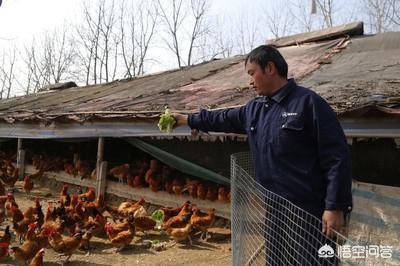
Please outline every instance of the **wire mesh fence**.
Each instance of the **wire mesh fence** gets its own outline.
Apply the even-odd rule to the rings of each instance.
[[[232,198],[232,235],[233,265],[367,265],[365,260],[343,256],[344,247],[350,248],[359,246],[342,235],[337,233],[334,240],[327,238],[322,232],[322,221],[316,217],[299,208],[287,200],[267,190],[254,179],[255,174],[249,153],[239,153],[231,156],[231,172],[232,184],[231,188]]]

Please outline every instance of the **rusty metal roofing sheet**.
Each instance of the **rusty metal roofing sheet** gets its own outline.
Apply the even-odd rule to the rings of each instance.
[[[201,108],[223,108],[242,105],[255,96],[254,91],[249,89],[247,75],[244,70],[244,56],[240,56],[227,59],[215,60],[194,66],[127,80],[119,80],[106,84],[52,91],[0,101],[0,120],[7,123],[21,122],[26,123],[37,123],[38,121],[49,124],[55,121],[62,123],[74,122],[119,121],[136,119],[153,121],[167,104],[171,109],[189,113],[196,112]],[[344,38],[320,42],[280,48],[289,65],[289,75],[297,79],[300,84],[309,86],[327,100],[339,114],[372,103],[392,108],[399,108],[399,101],[400,46],[400,33],[389,33],[379,35],[353,39]],[[373,96],[378,95],[379,103]]]

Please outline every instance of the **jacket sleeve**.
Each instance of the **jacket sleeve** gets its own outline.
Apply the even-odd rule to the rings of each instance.
[[[216,111],[209,111],[204,109],[196,114],[192,114],[188,116],[188,124],[190,128],[208,132],[208,131],[219,132],[233,133],[244,134],[246,133],[245,127],[246,123],[245,118],[246,117],[245,112],[246,108],[247,107],[244,106],[237,108],[220,110]]]
[[[326,101],[316,94],[312,101],[314,132],[318,145],[318,157],[322,171],[322,173],[326,186],[325,210],[342,210],[347,213],[352,210],[352,198],[351,187],[352,183],[351,176],[351,158],[345,135],[335,113]]]

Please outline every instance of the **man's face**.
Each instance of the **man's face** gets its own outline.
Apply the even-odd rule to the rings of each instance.
[[[264,70],[257,64],[256,63],[248,62],[246,65],[246,70],[248,74],[249,76],[250,74],[250,86],[253,87],[258,95],[268,95],[268,94],[271,89],[271,77],[270,68],[269,64]]]

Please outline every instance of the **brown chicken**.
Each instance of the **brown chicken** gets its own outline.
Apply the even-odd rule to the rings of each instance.
[[[5,230],[5,231],[0,234],[0,242],[5,242],[9,243],[11,240],[11,236],[10,227],[8,224]]]
[[[28,266],[43,266],[43,259],[45,251],[45,249],[43,248],[39,250],[31,261]]]
[[[32,156],[32,164],[36,169],[40,169],[39,168],[41,164],[40,161],[41,163],[41,157],[43,156],[36,155],[36,154]]]
[[[144,177],[143,175],[136,175],[134,178],[133,183],[133,187],[138,188],[140,188],[144,187],[144,182],[145,184]]]
[[[68,195],[68,190],[69,186],[66,184],[64,185],[63,186],[63,187],[60,193],[60,197],[59,200],[61,204],[65,204],[67,195]]]
[[[31,192],[31,191],[34,187],[34,183],[31,179],[30,176],[25,176],[24,181],[24,183],[23,188],[25,192],[26,192],[29,197]]]
[[[188,214],[180,216],[179,215],[177,216],[172,217],[165,222],[162,223],[161,227],[163,230],[167,230],[167,229],[172,227],[175,228],[180,228],[185,227],[190,221],[191,215],[189,212]]]
[[[8,257],[9,251],[8,253],[10,243],[8,242],[0,242],[0,261],[1,261],[7,257]]]
[[[117,180],[121,183],[127,182],[126,181],[128,173],[129,175],[130,166],[131,165],[127,164],[128,163],[122,165],[114,167],[111,170],[110,168],[109,175],[119,179]]]
[[[116,233],[111,231],[110,227],[106,227],[106,231],[109,239],[112,245],[116,247],[117,247],[117,251],[121,251],[122,250],[131,243],[135,235],[135,226],[133,221],[129,223],[129,229],[124,231],[122,231],[117,234],[113,236],[113,233]]]
[[[186,185],[188,193],[189,193],[189,197],[190,196],[193,198],[197,198],[198,194],[197,196],[197,187],[199,183],[199,181],[195,180],[188,180]]]
[[[190,201],[186,201],[185,203],[180,206],[175,208],[165,207],[160,208],[160,210],[162,210],[164,214],[164,221],[168,221],[168,219],[172,217],[177,216],[180,212],[187,204],[188,207],[191,203]]]
[[[33,258],[34,258],[37,253],[40,249],[40,247],[39,243],[36,239],[35,241],[25,241],[21,246],[17,247],[11,247],[11,250],[13,253],[15,260],[23,262],[26,264]]]
[[[211,200],[209,201],[213,201],[217,200],[218,196],[217,189],[214,185],[209,185],[211,186],[208,186],[207,194],[206,195],[206,199]]]
[[[70,258],[75,251],[75,250],[79,248],[82,238],[82,234],[81,232],[75,233],[72,237],[64,236],[59,233],[55,231],[52,231],[49,235],[49,243],[55,252],[67,256],[66,260],[65,262],[69,261]]]
[[[79,177],[80,175],[81,179],[83,179],[89,176],[91,172],[90,167],[89,168],[88,164],[81,160],[77,160],[75,167],[76,170]]]
[[[228,192],[227,190],[224,186],[220,186],[218,189],[218,201],[226,203],[229,202],[228,196]]]
[[[90,229],[86,230],[87,231],[83,234],[82,239],[80,243],[79,249],[82,250],[90,250],[90,241],[93,236],[93,232],[91,227]]]
[[[174,180],[173,178],[172,185],[172,190],[176,195],[180,195],[182,194],[183,186],[180,180],[176,178]]]
[[[185,227],[181,228],[175,228],[171,227],[167,229],[167,234],[171,236],[172,236],[175,241],[175,244],[184,240],[188,239],[190,243],[190,245],[192,245],[192,241],[190,235],[191,230],[192,232],[192,225],[189,223],[187,223]]]
[[[90,177],[92,180],[97,180],[97,172],[96,168],[92,170]]]
[[[159,175],[151,175],[153,176],[149,176],[148,179],[149,188],[154,192],[158,192],[160,187],[161,181],[161,179]],[[151,171],[150,169],[149,171]]]
[[[145,232],[153,229],[157,222],[154,220],[149,216],[140,216],[142,217],[138,217],[134,218],[134,222],[136,229],[136,231],[140,231]]]
[[[90,202],[92,202],[96,200],[96,197],[94,188],[90,188],[92,187],[88,188],[87,192],[85,193],[81,193],[83,194],[78,195],[78,199]]]
[[[19,177],[19,169],[17,168],[13,168],[13,172],[9,175],[6,176],[8,177],[3,179],[4,184],[12,188],[14,188],[15,184],[17,181]],[[9,172],[9,170],[6,171]]]
[[[43,176],[44,172],[44,171],[41,167],[38,172],[28,175],[26,176],[28,176],[30,180],[34,180],[39,179]]]
[[[6,190],[2,182],[0,182],[0,194],[1,196],[6,194]]]
[[[84,208],[85,208],[88,215],[95,216],[98,214],[102,214],[103,213],[105,209],[104,196],[103,194],[100,194],[94,202],[88,202],[84,203]]]
[[[64,163],[64,170],[67,174],[75,176],[77,175],[77,170],[75,168],[73,163],[68,162],[68,160],[65,160]]]
[[[199,209],[195,206],[194,206],[192,210],[193,210],[193,214],[191,217],[190,222],[194,228],[198,229],[202,232],[201,239],[204,233],[206,234],[206,240],[207,238],[208,232],[208,228],[211,227],[215,219],[215,209],[211,207],[208,211],[208,214],[201,213]]]
[[[205,186],[202,182],[200,182],[197,187],[197,197],[203,200],[207,199],[206,198],[207,190]]]
[[[101,235],[106,224],[106,218],[100,214],[98,214],[94,217],[96,218],[90,217],[89,217],[88,221],[85,223],[83,227],[87,230],[89,230],[90,229],[92,234],[96,236],[100,236]]]

